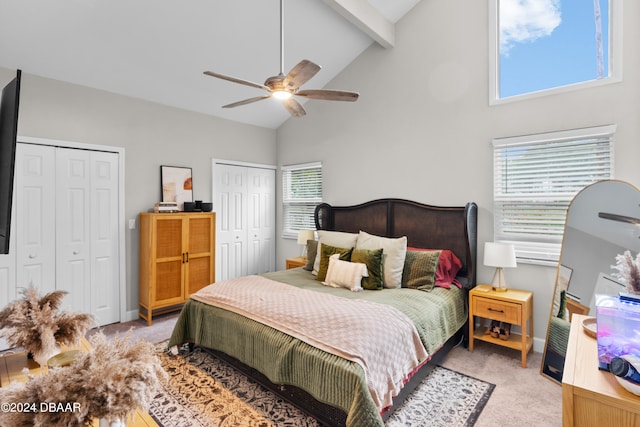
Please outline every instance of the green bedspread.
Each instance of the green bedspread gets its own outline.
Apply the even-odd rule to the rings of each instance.
[[[237,314],[190,299],[183,308],[170,340],[169,347],[187,342],[221,351],[260,371],[273,383],[294,385],[304,389],[320,401],[342,409],[347,413],[347,426],[383,426],[383,422],[369,393],[362,368],[356,363],[322,351],[286,334]],[[415,324],[422,341],[428,353],[432,354],[463,325],[467,317],[463,291],[454,287],[450,290],[437,288],[429,292],[409,289],[386,289],[378,291],[351,292],[345,289],[339,289],[322,286],[311,273],[299,268],[263,275],[268,278],[300,287],[329,293],[347,298],[359,298],[393,306],[407,315]]]

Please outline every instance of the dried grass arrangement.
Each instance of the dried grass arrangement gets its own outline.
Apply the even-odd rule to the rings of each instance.
[[[632,256],[630,251],[625,251],[624,253],[616,256],[616,265],[610,267],[618,271],[618,272],[613,275],[620,280],[626,287],[627,292],[634,294],[640,295],[640,253],[637,254],[635,258]]]
[[[35,404],[38,409],[43,402],[68,403],[78,410],[67,411],[29,412],[0,412],[0,426],[45,426],[49,427],[84,426],[92,425],[93,419],[104,419],[110,422],[127,420],[137,408],[147,411],[151,402],[162,382],[169,378],[163,369],[151,343],[140,340],[132,343],[130,332],[121,338],[117,336],[110,340],[100,332],[88,339],[93,347],[91,351],[82,353],[70,366],[50,369],[45,375],[30,378],[27,383],[12,383],[8,388],[0,388],[0,402],[18,402],[24,405]]]
[[[24,298],[12,302],[0,312],[0,336],[4,337],[10,345],[25,348],[41,366],[45,365],[48,359],[59,351],[59,345],[75,345],[95,322],[90,314],[65,312],[58,311],[67,292],[63,291],[57,291],[51,292],[41,297],[35,287],[29,287],[23,291]]]

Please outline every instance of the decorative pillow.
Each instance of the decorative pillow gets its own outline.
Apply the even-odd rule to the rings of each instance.
[[[321,244],[320,257],[320,266],[317,275],[317,280],[324,281],[325,279],[329,264],[329,257],[335,254],[339,254],[339,259],[345,261],[350,261],[351,255],[353,248],[341,248],[328,245],[324,244]]]
[[[308,271],[312,271],[315,260],[317,254],[318,242],[315,240],[308,240],[306,245],[307,255],[307,264],[302,268]]]
[[[383,249],[383,282],[385,288],[401,288],[402,276],[407,247],[407,240],[406,236],[398,238],[388,238],[369,234],[360,230],[356,244],[356,249]]]
[[[362,288],[369,290],[379,290],[383,289],[383,249],[370,250],[368,249],[354,249],[351,255],[351,263],[362,263],[366,265],[368,273],[368,277],[364,277],[362,281]]]
[[[402,282],[402,287],[429,291],[434,288],[436,281],[436,273],[438,266],[438,261],[440,257],[441,251],[410,251],[408,250],[406,254]]]
[[[335,254],[329,257],[329,264],[325,280],[323,284],[333,287],[340,287],[348,289],[354,292],[363,290],[362,285],[363,277],[367,276],[367,268],[365,264],[361,263],[356,263],[339,260],[340,254]]]
[[[446,288],[449,289],[452,283],[459,288],[462,288],[462,284],[455,278],[462,267],[462,263],[458,257],[450,250],[440,250],[440,256],[438,262],[438,267],[436,273],[436,281],[435,286]],[[427,249],[408,247],[407,251],[416,251],[423,252],[434,251],[434,249]]]
[[[351,233],[322,230],[317,230],[318,238],[318,249],[320,249],[322,243],[332,246],[344,248],[354,248],[358,237],[358,233]],[[321,255],[320,250],[317,250],[317,254],[315,259],[312,273],[317,275],[320,267],[320,261]]]
[[[566,319],[566,291],[562,290],[560,294],[560,306],[558,310],[557,317],[561,319]]]

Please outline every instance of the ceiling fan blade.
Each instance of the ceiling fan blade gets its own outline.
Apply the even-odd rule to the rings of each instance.
[[[321,68],[320,66],[306,59],[301,61],[289,71],[284,81],[285,87],[290,90],[295,91],[319,72]]]
[[[271,97],[270,93],[269,95],[265,95],[257,97],[247,99],[229,104],[223,106],[222,108],[231,108],[255,102]]]
[[[348,101],[353,102],[357,100],[359,96],[359,93],[355,92],[332,90],[302,90],[295,93],[295,95],[312,99],[322,100],[339,101]]]
[[[598,213],[599,218],[605,219],[622,222],[628,223],[636,225],[640,225],[640,219],[632,217],[616,214],[604,212],[599,212],[599,215]]]
[[[269,91],[270,90],[267,86],[260,84],[244,80],[229,76],[224,75],[210,71],[205,71],[204,74],[210,76],[237,83]]]
[[[293,117],[301,117],[307,114],[305,110],[300,103],[299,103],[293,98],[289,98],[282,102],[288,111]]]

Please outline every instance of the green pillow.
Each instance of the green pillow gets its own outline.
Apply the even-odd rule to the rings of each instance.
[[[433,251],[407,251],[403,273],[402,286],[409,288],[428,291],[432,290],[435,286],[438,263],[441,251],[435,250]]]
[[[351,262],[356,263],[364,263],[367,267],[368,273],[368,277],[364,277],[362,283],[362,288],[369,290],[379,290],[383,289],[383,249],[377,249],[373,250],[365,249],[354,249],[351,255]]]
[[[325,279],[329,264],[329,257],[334,254],[338,253],[340,255],[339,259],[345,261],[350,261],[351,255],[353,248],[340,248],[328,245],[323,244],[321,243],[320,261],[320,265],[318,271],[317,280],[324,281]]]
[[[557,315],[557,317],[561,319],[565,319],[566,307],[566,291],[562,290],[560,294],[560,300],[559,309]]]

